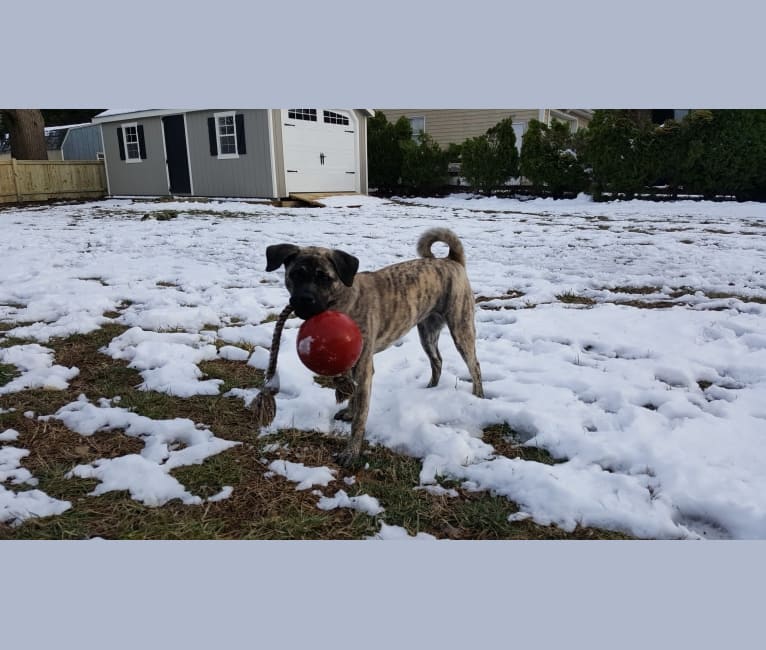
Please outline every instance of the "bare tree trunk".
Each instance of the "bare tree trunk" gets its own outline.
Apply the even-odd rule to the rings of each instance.
[[[7,127],[10,135],[11,156],[19,160],[44,160],[48,159],[44,130],[44,121],[40,109],[2,109],[3,120]]]

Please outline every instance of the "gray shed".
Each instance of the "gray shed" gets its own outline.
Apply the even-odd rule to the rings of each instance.
[[[62,160],[96,160],[103,159],[103,146],[100,129],[97,125],[91,124],[83,124],[67,127],[61,143],[61,156]]]
[[[44,131],[49,160],[67,160],[71,161],[84,160],[98,160],[103,159],[103,148],[101,140],[101,131],[99,126],[89,123],[83,124],[45,127]],[[10,139],[0,140],[0,159],[10,158]]]
[[[158,109],[105,111],[92,120],[101,127],[109,195],[115,196],[147,195],[151,196],[178,195],[221,197],[283,198],[296,193],[347,192],[367,193],[367,172],[366,119],[374,113],[366,109],[313,109],[206,109],[178,110]]]

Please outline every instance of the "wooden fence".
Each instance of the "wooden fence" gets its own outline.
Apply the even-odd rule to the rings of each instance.
[[[100,198],[106,195],[106,179],[103,161],[23,161],[12,159],[0,161],[0,204],[7,203],[61,199]]]

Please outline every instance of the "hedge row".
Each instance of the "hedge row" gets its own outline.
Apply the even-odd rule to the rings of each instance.
[[[487,193],[505,189],[509,180],[521,176],[534,188],[554,197],[567,196],[584,191],[592,193],[595,198],[619,196],[629,198],[641,194],[661,191],[667,195],[696,194],[706,197],[732,196],[740,200],[766,200],[766,110],[691,110],[681,121],[669,120],[660,126],[651,122],[646,111],[614,110],[596,110],[588,128],[571,133],[566,124],[554,121],[548,125],[532,119],[524,136],[519,157],[511,118],[504,120],[481,136],[451,145],[445,152],[425,133],[414,141],[407,119],[401,118],[392,125],[380,111],[369,121],[368,142],[370,185],[384,192],[402,191],[427,194],[446,185],[448,163],[461,161],[461,174],[475,190]]]

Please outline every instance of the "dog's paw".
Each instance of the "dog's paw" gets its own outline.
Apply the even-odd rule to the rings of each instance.
[[[346,408],[341,409],[334,415],[334,419],[347,422],[351,422],[353,418],[353,415],[349,407],[344,407]]]

